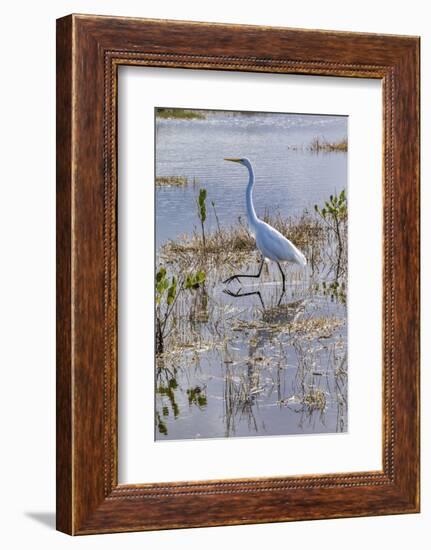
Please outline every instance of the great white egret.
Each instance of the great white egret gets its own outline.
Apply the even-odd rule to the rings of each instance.
[[[246,204],[248,221],[251,232],[255,238],[257,247],[262,255],[262,261],[260,265],[259,271],[256,275],[240,274],[234,275],[225,280],[224,284],[236,279],[239,283],[239,278],[259,278],[261,274],[265,259],[276,262],[282,276],[283,286],[283,293],[285,290],[285,275],[280,264],[285,262],[294,263],[299,265],[305,267],[307,263],[305,256],[297,247],[277,230],[262,220],[257,217],[254,207],[252,194],[255,181],[254,176],[253,168],[248,158],[226,158],[223,160],[234,162],[241,164],[247,168],[249,173],[249,180],[246,192]]]

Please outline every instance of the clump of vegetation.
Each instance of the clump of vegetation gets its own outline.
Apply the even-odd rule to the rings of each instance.
[[[344,188],[337,197],[337,194],[331,195],[329,201],[325,201],[325,206],[322,208],[315,204],[315,210],[328,227],[328,228],[334,232],[337,238],[339,254],[340,256],[343,251],[343,235],[347,221],[347,200]]]
[[[196,386],[186,390],[188,401],[190,406],[194,404],[200,408],[206,407],[207,403],[207,399],[205,391],[205,388],[201,388],[200,386]]]
[[[319,388],[309,387],[308,392],[304,396],[302,400],[304,405],[305,405],[310,413],[317,410],[323,413],[326,407],[326,395],[324,391]]]
[[[346,304],[347,297],[346,294],[346,285],[344,281],[338,282],[340,281],[336,280],[327,284],[324,280],[321,285],[324,296],[329,296],[332,301],[337,301],[342,304]]]
[[[347,152],[348,148],[348,143],[347,138],[343,138],[342,140],[338,141],[331,142],[321,138],[315,137],[310,144],[307,149],[312,152],[318,153],[319,152]]]
[[[188,183],[188,179],[187,177],[179,176],[159,176],[157,177],[156,178],[156,185],[159,186],[174,186],[179,187],[186,186]]]
[[[162,265],[156,274],[156,349],[158,354],[163,353],[164,349],[164,342],[169,333],[168,330],[168,322],[173,312],[176,303],[180,294],[185,291],[189,290],[193,291],[203,285],[206,277],[203,271],[188,274],[183,277],[179,285],[177,279],[174,274],[169,280],[166,269]]]
[[[205,119],[206,117],[201,111],[177,108],[156,108],[156,117],[163,119]]]
[[[184,289],[190,290],[188,289],[194,290],[198,289],[200,286],[204,284],[205,280],[206,277],[204,272],[202,271],[195,272],[197,273],[187,275],[185,280]]]
[[[251,319],[247,320],[239,319],[233,321],[232,326],[233,330],[265,329],[270,333],[279,334],[300,335],[314,339],[326,339],[331,337],[336,330],[343,325],[343,321],[334,317],[312,317],[305,319],[289,320],[286,314],[284,316],[272,317],[268,314],[260,319]]]
[[[207,253],[214,255],[228,253],[229,251],[236,252],[251,252],[255,247],[253,238],[242,224],[238,224],[227,229],[222,229],[216,232],[212,232],[206,235],[206,242],[205,249]],[[163,254],[174,257],[178,254],[196,254],[203,252],[202,241],[202,237],[194,233],[176,241],[170,241],[164,247]]]

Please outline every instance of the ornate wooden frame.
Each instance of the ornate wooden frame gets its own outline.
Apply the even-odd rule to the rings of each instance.
[[[57,529],[70,534],[79,534],[388,514],[419,512],[419,38],[414,37],[139,19],[73,15],[57,20]],[[117,484],[117,302],[116,199],[117,195],[116,136],[117,67],[123,64],[235,71],[307,74],[381,79],[383,84],[384,165],[383,368],[383,471],[289,477],[130,485]]]

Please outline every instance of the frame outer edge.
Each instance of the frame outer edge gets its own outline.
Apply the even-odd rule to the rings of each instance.
[[[73,500],[73,410],[72,319],[72,152],[73,142],[72,115],[73,93],[72,70],[73,16],[68,16],[57,20],[56,27],[56,149],[56,290],[56,529],[71,535],[74,531],[73,518],[74,505]]]
[[[74,326],[74,315],[78,324],[89,313],[101,316],[93,295],[87,302],[89,288],[83,277],[90,275],[93,282],[100,281],[99,272],[88,272],[89,252],[96,252],[99,260],[100,250],[94,238],[100,233],[95,224],[91,225],[91,241],[87,249],[81,245],[85,234],[86,209],[93,205],[96,220],[100,220],[99,194],[91,190],[95,175],[99,177],[100,167],[88,166],[99,146],[100,98],[101,89],[89,91],[88,84],[80,82],[85,70],[94,69],[96,88],[101,86],[100,64],[104,50],[109,50],[113,41],[121,44],[116,18],[105,18],[103,25],[92,16],[74,16],[57,20],[57,253],[57,301],[57,529],[70,534],[80,534],[116,531],[264,522],[306,519],[300,515],[258,518],[254,513],[229,520],[224,516],[215,520],[210,517],[184,519],[185,510],[181,508],[189,499],[189,495],[179,495],[175,502],[168,496],[167,507],[140,504],[129,495],[113,501],[106,489],[103,497],[102,468],[97,461],[103,454],[100,443],[101,427],[105,434],[116,428],[105,419],[102,426],[96,425],[95,412],[100,410],[99,393],[100,370],[94,360],[100,356],[100,345],[92,341],[95,326]],[[414,350],[411,361],[415,376],[408,378],[411,405],[416,418],[410,419],[405,409],[396,417],[407,425],[406,441],[410,443],[405,459],[406,473],[399,469],[401,483],[387,488],[385,495],[370,487],[369,495],[382,500],[374,509],[345,510],[339,513],[320,512],[313,517],[341,517],[418,511],[418,489],[412,489],[413,482],[418,488],[418,372],[417,341],[404,348],[404,353]],[[408,59],[418,61],[418,39],[370,35],[371,42],[381,36],[390,40],[388,59],[393,66],[395,57],[410,50]],[[414,152],[407,160],[396,157],[399,166],[413,168],[409,214],[418,207],[418,155]],[[418,76],[416,67],[411,70],[406,88],[416,101],[418,94]],[[406,216],[415,233],[406,240],[413,245],[413,260],[417,263],[418,221]],[[418,303],[413,303],[407,309],[413,324],[410,335],[416,336],[419,318]],[[404,275],[415,287],[411,296],[415,298],[418,285],[418,274],[415,268],[405,267]],[[412,119],[408,128],[417,136],[418,109],[416,104],[416,111],[406,108]],[[132,47],[139,51],[148,39],[137,38]],[[81,119],[92,105],[96,107],[93,118]],[[97,144],[87,142],[87,149],[82,141],[93,137],[92,132],[96,134]],[[161,515],[153,521],[140,513]],[[232,495],[237,502],[245,503],[245,497]],[[156,26],[167,27],[166,21],[153,22]],[[396,287],[404,297],[406,288],[401,285]],[[363,40],[365,36],[351,33],[352,38]],[[369,43],[360,56],[364,57],[371,47]],[[354,488],[343,493],[358,496]],[[97,390],[97,396],[91,395],[86,388]],[[396,261],[401,262],[400,251],[396,249]],[[406,391],[400,406],[406,407]],[[90,344],[92,353],[97,346],[96,355],[88,353]],[[383,498],[394,499],[391,505]],[[74,340],[77,352],[75,358],[73,348]],[[240,32],[242,27],[238,25],[234,32]],[[402,131],[399,120],[396,131]],[[86,172],[77,162],[85,164]],[[76,374],[76,393],[73,385]],[[138,35],[134,27],[132,37]],[[330,67],[327,74],[335,74]],[[402,368],[403,377],[408,373]],[[85,335],[84,329],[92,329]],[[295,33],[295,29],[284,29]],[[413,511],[413,500],[417,505]]]
[[[397,69],[397,112],[395,113],[396,153],[400,161],[397,174],[397,191],[399,196],[395,204],[395,239],[396,245],[395,264],[395,295],[397,316],[395,322],[399,337],[394,346],[394,351],[399,357],[396,363],[399,367],[401,363],[408,365],[410,376],[407,376],[407,369],[400,370],[399,383],[399,395],[402,399],[402,406],[397,408],[395,416],[401,451],[397,456],[398,460],[397,469],[402,475],[399,484],[412,512],[420,512],[420,319],[420,130],[420,38],[413,38],[408,53],[401,58]]]

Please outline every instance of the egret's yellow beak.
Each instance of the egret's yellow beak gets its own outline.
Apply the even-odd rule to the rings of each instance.
[[[242,161],[241,160],[241,158],[224,158],[225,161],[238,162]]]

